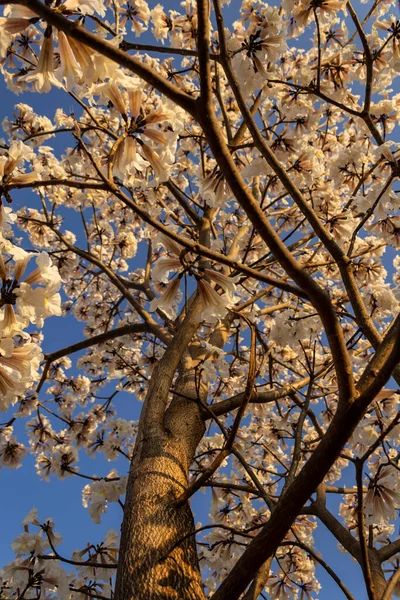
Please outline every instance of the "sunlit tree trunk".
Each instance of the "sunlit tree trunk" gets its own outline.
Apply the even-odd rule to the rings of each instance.
[[[198,393],[194,372],[189,370],[179,377],[175,397],[166,411],[162,432],[155,435],[144,431],[132,463],[128,484],[121,538],[120,557],[115,594],[115,600],[171,600],[200,600],[204,597],[193,531],[195,526],[189,503],[180,504],[176,501],[188,487],[188,471],[196,448],[204,432],[204,425],[197,399]]]
[[[381,600],[384,595],[387,584],[379,557],[377,551],[373,548],[368,549],[368,555],[371,575],[372,583],[372,590],[369,590],[369,597],[375,600]],[[368,588],[368,584],[366,580],[367,590]]]

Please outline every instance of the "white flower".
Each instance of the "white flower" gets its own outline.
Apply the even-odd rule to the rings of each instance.
[[[27,8],[21,5],[7,5],[4,11],[4,17],[0,17],[0,52],[2,59],[6,54],[7,50],[12,40],[12,35],[20,33],[31,25],[33,19],[37,19],[37,15]]]
[[[295,596],[293,596],[295,587],[288,577],[281,575],[283,576],[272,575],[268,580],[267,590],[272,600],[289,600]]]
[[[6,467],[14,469],[18,468],[22,465],[22,461],[28,450],[13,437],[12,437],[6,442],[0,444],[0,460]]]
[[[150,147],[143,143],[141,146],[141,150],[144,156],[148,161],[153,169],[155,173],[156,177],[160,183],[168,180],[169,176],[167,169],[165,167],[165,163],[161,162],[159,157]],[[149,129],[145,135],[149,135]]]
[[[379,476],[370,483],[365,499],[365,513],[367,523],[372,525],[387,521],[396,519],[396,509],[400,508],[400,496],[398,471],[390,466],[385,466],[379,471]]]
[[[11,401],[15,399],[18,394],[22,393],[24,386],[21,381],[21,377],[17,373],[11,372],[11,373],[5,369],[0,367],[0,411],[4,411],[8,410],[9,405]]]
[[[3,338],[0,343],[0,410],[6,410],[9,404],[13,401],[38,378],[38,368],[43,357],[39,346],[31,342],[19,345],[15,345],[12,338]]]
[[[34,374],[38,369],[42,356],[39,346],[31,342],[26,343],[20,346],[14,346],[13,340],[9,339],[2,339],[0,346],[0,355],[3,353],[3,348],[7,348],[5,354],[0,356],[0,364],[8,367],[17,371],[22,377],[27,378]]]
[[[236,284],[238,280],[239,276],[230,277],[220,272],[209,269],[204,269],[204,274],[215,282],[226,292],[232,302],[236,289]]]
[[[163,233],[159,232],[156,237],[155,241],[160,243],[170,252],[174,254],[179,257],[184,249],[180,244]],[[187,237],[185,239],[189,241]]]
[[[44,288],[39,287],[33,290],[29,284],[22,282],[19,289],[16,290],[17,298],[17,305],[18,309],[22,314],[27,316],[31,322],[36,324],[42,328],[44,318],[52,316],[61,316],[62,312],[61,307],[61,297],[58,291],[60,287],[59,282],[52,283]]]
[[[52,262],[50,257],[47,252],[42,252],[37,256],[36,261],[38,268],[36,269],[26,277],[25,277],[24,281],[30,285],[34,285],[36,283],[44,283],[59,284],[61,280],[58,269]]]
[[[24,526],[32,523],[36,525],[39,525],[38,518],[38,511],[36,508],[32,508],[30,512],[26,515],[22,522]]]
[[[0,410],[7,410],[9,403],[13,401],[38,378],[38,370],[42,356],[41,351],[38,345],[30,342],[16,346],[11,338],[3,338],[0,344]]]
[[[120,537],[118,532],[114,530],[109,530],[104,538],[104,542],[107,547],[118,547],[119,543],[119,539]]]
[[[210,207],[221,206],[228,200],[229,200],[232,194],[228,185],[227,185],[223,176],[218,170],[214,170],[204,178],[200,180],[199,185],[200,194],[202,198]]]
[[[43,41],[37,66],[31,73],[31,74],[24,77],[24,81],[29,82],[33,82],[37,92],[42,93],[48,93],[53,85],[60,87],[60,84],[54,74],[54,63],[53,40],[52,35],[45,32]]]
[[[121,479],[113,481],[97,481],[84,487],[83,491],[82,500],[83,506],[89,510],[89,513],[95,523],[99,525],[101,517],[107,510],[107,502],[117,502],[121,495],[125,494],[126,478],[122,477]],[[113,470],[109,475],[109,477],[115,477],[117,473]]]
[[[176,311],[174,307],[176,304],[177,295],[179,290],[180,283],[180,279],[177,277],[170,282],[167,286],[164,292],[160,297],[154,298],[150,304],[150,311],[153,312],[158,309],[162,310],[168,318],[172,319],[176,317]]]
[[[168,177],[166,166],[167,162],[165,152],[161,161],[160,152],[167,143],[167,135],[157,127],[162,121],[173,120],[173,114],[170,110],[160,109],[154,110],[145,115],[144,109],[141,105],[141,91],[137,89],[128,90],[128,103],[124,94],[115,83],[109,83],[103,87],[103,92],[122,116],[125,126],[128,122],[128,105],[131,116],[126,136],[119,145],[113,159],[115,173],[124,180],[130,175],[134,175],[136,171],[145,171],[150,164],[159,182],[167,181]],[[148,145],[148,139],[158,144],[157,152]]]
[[[30,147],[24,144],[21,140],[13,141],[7,151],[7,155],[4,154],[0,156],[0,178],[6,181],[7,184],[28,183],[34,181],[38,178],[38,174],[35,172],[21,173],[22,172],[13,173],[15,169],[19,167],[22,162],[33,159],[35,155]],[[10,213],[11,209],[7,208],[2,210],[2,212]],[[16,216],[14,218],[15,221]]]
[[[180,271],[182,268],[182,264],[178,258],[170,257],[162,257],[158,259],[153,269],[153,276],[156,280],[164,283],[168,283],[168,276],[170,272]]]
[[[7,233],[11,232],[12,225],[13,225],[17,218],[17,214],[13,213],[11,208],[2,206],[0,208],[0,228],[3,232]],[[1,176],[1,169],[0,174]]]
[[[114,173],[122,179],[125,180],[128,175],[135,175],[138,171],[142,171],[147,168],[148,164],[137,151],[138,148],[136,140],[131,136],[127,136],[120,144],[114,156],[113,167]]]
[[[127,117],[125,101],[121,92],[117,85],[114,83],[109,83],[105,89],[105,93],[111,101],[115,108],[119,111],[121,115],[125,118]]]
[[[9,357],[11,356],[14,349],[14,344],[13,340],[9,338],[5,338],[0,340],[0,356],[1,358],[5,357]]]
[[[211,285],[203,279],[199,279],[197,283],[198,285],[198,293],[199,293],[202,305],[202,311],[200,317],[201,320],[215,321],[224,318],[231,304],[230,298],[225,294],[219,295]]]
[[[51,468],[51,473],[55,476],[61,479],[72,475],[70,469],[77,471],[76,463],[78,462],[78,451],[75,446],[65,445],[60,448],[52,459]]]
[[[42,537],[43,532],[35,533],[24,532],[19,535],[15,539],[11,546],[17,556],[22,556],[27,555],[32,553],[35,555],[41,554],[44,551],[50,548],[49,544],[46,538]]]
[[[66,0],[63,5],[66,9],[73,11],[78,10],[83,14],[87,14],[91,15],[95,13],[95,12],[104,17],[106,12],[106,8],[102,0]]]
[[[72,89],[76,83],[80,81],[82,77],[82,71],[69,42],[68,38],[62,31],[58,31],[58,42],[61,65],[60,70],[60,75],[61,79],[66,79],[66,85],[67,89]]]

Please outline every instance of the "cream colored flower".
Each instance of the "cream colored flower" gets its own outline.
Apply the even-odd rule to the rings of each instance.
[[[179,291],[180,281],[179,277],[178,277],[169,282],[163,294],[158,297],[153,299],[150,305],[150,311],[153,312],[158,309],[162,310],[168,318],[172,319],[176,317],[176,311],[174,307],[176,303],[177,296]]]
[[[10,402],[14,397],[23,391],[23,386],[20,379],[16,378],[9,372],[5,368],[0,367],[0,410],[5,411],[8,409]]]
[[[0,17],[0,47],[2,54],[11,41],[11,36],[22,32],[38,20],[37,15],[28,8],[22,5],[7,5],[4,11],[4,17]]]
[[[141,145],[141,150],[145,159],[147,159],[154,171],[157,178],[160,182],[164,182],[168,180],[168,173],[156,152],[155,152],[148,146],[144,142]],[[149,137],[151,137],[148,130],[146,134]]]
[[[39,283],[49,283],[56,284],[60,283],[61,279],[59,272],[56,266],[53,264],[51,259],[47,252],[42,252],[37,256],[36,261],[38,266],[35,270],[25,277],[24,281],[30,285],[33,285]]]
[[[206,320],[213,321],[221,319],[225,316],[231,303],[229,298],[225,295],[219,295],[215,289],[206,281],[203,279],[199,279],[197,283],[198,285],[198,293],[199,293],[202,305],[202,311],[200,317],[201,320]]]
[[[28,378],[38,369],[42,355],[39,347],[30,341],[20,346],[14,346],[14,341],[10,338],[3,338],[0,342],[0,364],[18,372],[21,377],[25,379]]]
[[[30,75],[27,76],[23,79],[28,82],[33,82],[36,90],[41,93],[48,93],[53,85],[59,87],[60,85],[54,74],[54,63],[53,40],[51,33],[45,32],[43,41],[37,66]]]
[[[6,467],[16,469],[23,465],[22,464],[22,460],[27,452],[26,448],[16,440],[13,436],[10,440],[3,444],[0,444],[0,460]]]
[[[41,287],[34,289],[23,281],[20,286],[16,291],[17,297],[17,306],[21,313],[26,315],[32,323],[36,323],[39,327],[43,327],[43,320],[50,316],[61,316],[62,312],[61,307],[61,298],[59,293],[60,283],[56,282],[52,283],[45,288]]]
[[[204,269],[205,275],[211,279],[221,287],[227,294],[230,298],[232,300],[236,290],[236,284],[238,280],[239,276],[230,277],[218,271],[210,269]]]
[[[20,315],[16,315],[12,305],[7,303],[4,308],[3,319],[0,323],[0,330],[1,334],[5,337],[14,337],[17,333],[21,333],[28,323],[28,321],[22,318]]]
[[[11,35],[21,33],[25,29],[31,25],[31,21],[29,19],[21,18],[5,18],[1,17],[0,20],[0,30],[2,29],[7,33]]]
[[[396,519],[396,509],[400,508],[400,496],[398,471],[389,465],[382,468],[376,478],[371,481],[365,499],[365,512],[367,523],[372,525]]]
[[[66,85],[67,89],[73,88],[76,83],[81,81],[82,77],[82,71],[73,51],[68,38],[62,31],[58,31],[58,44],[61,64],[60,71],[60,75],[62,79],[66,79]]]
[[[162,257],[158,259],[153,269],[153,277],[157,280],[161,282],[167,283],[169,273],[179,271],[182,269],[182,265],[181,261],[177,258],[171,257]]]
[[[133,175],[138,171],[144,171],[150,164],[158,180],[162,182],[168,180],[168,174],[165,165],[160,159],[159,153],[148,145],[148,140],[154,142],[161,150],[167,141],[166,135],[156,125],[172,117],[171,113],[162,109],[155,110],[146,115],[141,105],[141,91],[137,89],[128,91],[127,103],[124,95],[115,83],[108,83],[104,88],[104,93],[121,115],[125,123],[126,135],[118,147],[113,158],[114,172],[123,179],[128,175]],[[130,111],[130,119],[128,114]]]
[[[10,184],[29,183],[38,179],[38,174],[35,172],[24,173],[18,172],[14,173],[15,170],[21,167],[21,163],[35,157],[30,147],[25,145],[21,140],[11,142],[6,154],[0,155],[0,178],[4,184]]]

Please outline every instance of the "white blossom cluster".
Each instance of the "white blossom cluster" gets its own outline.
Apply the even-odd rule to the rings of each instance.
[[[58,270],[47,253],[28,252],[12,241],[12,225],[16,219],[16,215],[9,207],[1,206],[0,211],[1,230],[0,235],[0,275],[2,282],[0,298],[1,311],[0,340],[0,410],[7,411],[9,405],[14,403],[38,380],[40,363],[43,357],[40,346],[26,330],[31,324],[41,329],[46,318],[55,315],[61,316],[61,300],[59,292],[61,280]],[[8,152],[0,156],[0,162],[3,173],[3,180],[22,181],[27,182],[32,173],[18,173],[19,165],[24,159],[24,150],[30,152],[20,141],[10,145]],[[36,269],[28,269],[35,259]]]
[[[44,598],[78,600],[87,594],[98,592],[110,593],[111,589],[110,580],[110,569],[108,565],[114,566],[117,554],[118,534],[111,529],[105,536],[103,542],[94,546],[89,545],[83,549],[74,551],[71,564],[75,564],[75,571],[71,568],[68,573],[59,565],[57,548],[62,542],[62,538],[54,529],[54,523],[50,518],[40,523],[37,509],[32,509],[23,521],[24,531],[16,537],[12,544],[12,548],[16,555],[16,560],[5,566],[0,573],[0,591],[7,594],[14,588],[19,590],[34,589],[35,593]],[[86,561],[98,566],[91,568],[84,567]]]

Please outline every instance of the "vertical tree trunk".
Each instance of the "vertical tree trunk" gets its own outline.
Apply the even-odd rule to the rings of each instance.
[[[384,594],[387,584],[380,560],[377,551],[373,548],[369,548],[368,553],[370,566],[373,585],[373,592],[374,600],[381,600]]]
[[[204,426],[198,403],[194,401],[197,395],[193,372],[181,375],[178,387],[180,396],[175,396],[165,415],[162,434],[148,434],[144,429],[141,442],[133,461],[129,478],[122,531],[120,554],[115,594],[115,600],[200,600],[205,599],[199,568],[194,535],[190,535],[194,530],[194,522],[189,503],[179,506],[176,500],[187,487],[189,467],[196,448],[204,432]]]

